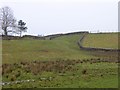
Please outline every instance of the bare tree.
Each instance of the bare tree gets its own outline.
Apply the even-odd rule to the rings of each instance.
[[[17,26],[14,24],[16,23],[16,19],[14,17],[13,12],[10,7],[6,7],[8,6],[1,8],[0,11],[0,25],[3,31],[5,36],[9,35],[8,34],[8,32],[12,32],[12,28]]]

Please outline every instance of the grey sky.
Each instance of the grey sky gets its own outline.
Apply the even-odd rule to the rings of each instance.
[[[98,30],[103,32],[110,31],[117,31],[118,29],[118,0],[76,0],[61,0],[56,1],[54,0],[50,1],[46,0],[40,0],[39,2],[36,0],[29,0],[31,1],[25,0],[9,0],[9,2],[4,0],[5,1],[0,1],[0,7],[7,6],[11,7],[14,12],[14,16],[15,16],[17,20],[19,20],[21,19],[27,23],[28,31],[26,34],[33,34],[35,35],[42,34],[46,35],[47,34],[59,33],[70,32],[86,30],[94,32],[98,31]]]

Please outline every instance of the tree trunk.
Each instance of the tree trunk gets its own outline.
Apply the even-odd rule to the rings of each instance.
[[[7,27],[5,27],[4,32],[5,36],[8,36]]]
[[[20,36],[21,38],[22,33],[20,30]]]

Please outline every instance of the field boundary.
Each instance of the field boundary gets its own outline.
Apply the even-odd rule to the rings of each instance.
[[[59,34],[55,34],[44,36],[39,36],[25,35],[21,37],[19,36],[10,36],[0,35],[0,38],[2,38],[2,40],[19,40],[28,38],[29,39],[42,40],[50,40],[54,39],[58,37],[65,36],[74,35],[78,35],[84,33],[89,33],[86,31],[79,31],[81,32],[76,32],[66,33],[62,34],[64,33]]]
[[[80,49],[90,51],[105,51],[116,52],[120,52],[120,49],[116,49],[108,48],[110,49],[106,48],[101,48],[89,47],[85,47],[82,45],[82,41],[83,42],[85,37],[86,37],[87,34],[90,34],[88,33],[84,33],[84,35],[79,39],[77,43]]]

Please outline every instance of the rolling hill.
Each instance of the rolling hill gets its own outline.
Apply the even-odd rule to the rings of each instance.
[[[40,40],[32,39],[26,38],[28,39],[8,40],[3,40],[2,45],[2,74],[3,88],[117,88],[118,86],[118,57],[118,53],[117,52],[113,52],[107,51],[109,52],[97,51],[85,51],[80,49],[77,43],[80,38],[85,34],[83,33],[80,34],[64,35],[63,35],[50,40]],[[83,46],[92,47],[113,48],[117,49],[117,41],[115,41],[119,39],[115,36],[118,35],[113,33],[109,34],[88,34],[83,42]],[[113,41],[115,43],[110,43],[110,41],[112,42]]]

